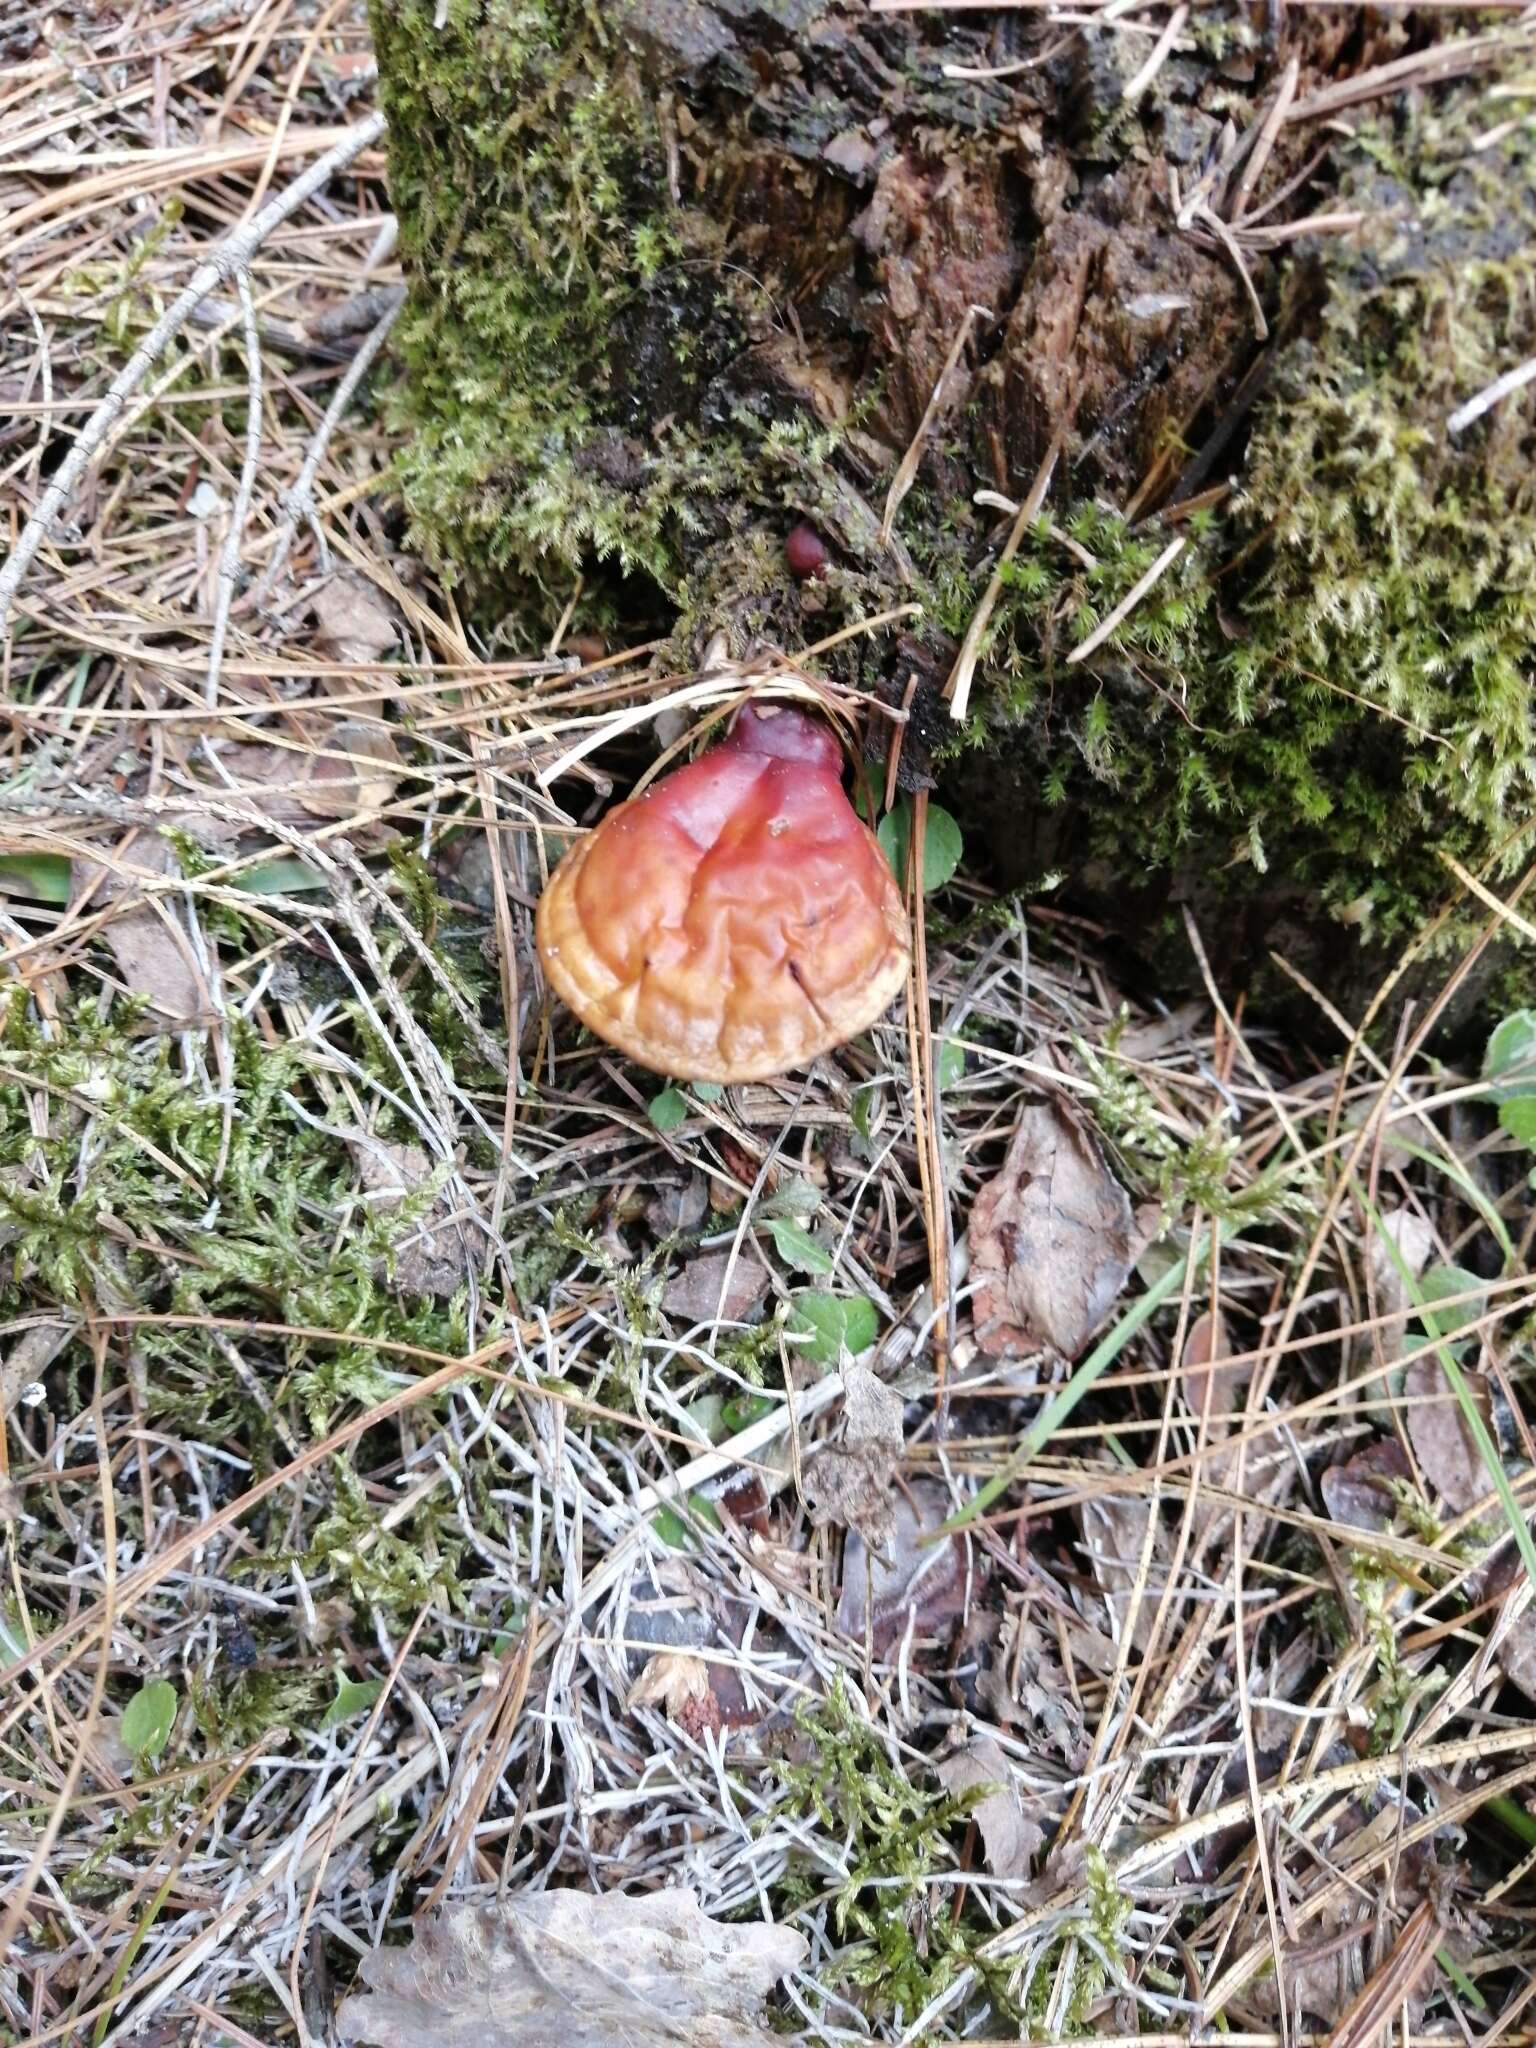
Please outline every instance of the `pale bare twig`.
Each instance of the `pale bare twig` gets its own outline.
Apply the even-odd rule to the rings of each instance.
[[[237,489],[228,514],[228,523],[218,568],[215,603],[204,697],[209,707],[217,703],[221,668],[233,601],[240,572],[242,542],[252,500],[261,444],[262,398],[261,344],[248,272],[240,268],[234,279],[242,311],[248,382],[247,415],[244,454]]]
[[[0,570],[0,626],[5,620],[30,563],[70,500],[91,461],[106,448],[126,406],[162,352],[206,296],[242,273],[270,233],[385,133],[384,115],[376,113],[361,123],[267,205],[245,227],[229,237],[204,264],[134,352],[80,432]]]

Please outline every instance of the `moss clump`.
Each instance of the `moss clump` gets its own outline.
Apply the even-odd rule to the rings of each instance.
[[[623,332],[678,241],[658,201],[661,137],[632,58],[605,34],[599,9],[576,0],[447,0],[377,0],[373,23],[390,126],[391,186],[407,262],[418,282],[400,335],[409,371],[410,438],[399,459],[402,479],[420,538],[440,560],[519,566],[538,575],[548,555],[569,570],[587,543],[653,569],[663,545],[662,513],[621,516],[619,487],[582,461],[604,410],[625,411],[617,365],[607,357],[610,336]]]
[[[1084,672],[1063,658],[1151,564],[1167,535],[1131,532],[1103,507],[1082,506],[1056,526],[1094,560],[1073,559],[1043,525],[1016,563],[996,657],[1004,673],[1000,724],[1024,731],[1043,766],[1046,800],[1082,815],[1088,845],[1121,875],[1199,865],[1239,881],[1257,871],[1320,892],[1338,916],[1386,942],[1403,937],[1449,885],[1440,850],[1479,862],[1524,815],[1536,784],[1529,678],[1536,618],[1536,390],[1528,387],[1457,437],[1445,424],[1459,403],[1536,350],[1536,137],[1523,128],[1488,150],[1469,152],[1478,106],[1461,100],[1440,111],[1419,109],[1395,139],[1377,133],[1358,144],[1338,201],[1367,215],[1365,232],[1324,246],[1325,297],[1315,335],[1286,349],[1256,420],[1235,505],[1220,518],[1198,514],[1181,528],[1192,544]]]
[[[381,1341],[458,1354],[466,1343],[463,1301],[405,1297],[389,1277],[393,1248],[431,1191],[387,1217],[369,1206],[345,1132],[329,1127],[326,1101],[314,1088],[314,1054],[302,1044],[271,1046],[252,1027],[231,1023],[229,1072],[222,1079],[183,1061],[169,1038],[134,1035],[132,1009],[105,996],[71,1001],[46,1028],[30,1015],[23,990],[11,990],[0,1011],[0,1316],[77,1319],[131,1308],[152,1317],[133,1333],[149,1420],[211,1440],[238,1442],[260,1472],[292,1453],[282,1431],[296,1401],[318,1433],[342,1404],[377,1397]],[[202,1321],[334,1332],[334,1341],[246,1339],[246,1370]],[[82,1339],[67,1346],[52,1369],[75,1405],[90,1400],[90,1348]],[[136,1499],[124,1498],[122,1522],[142,1542]],[[387,1109],[378,1119],[379,1136],[394,1137]],[[34,1121],[38,1102],[48,1105],[44,1131]]]
[[[985,1964],[974,1952],[992,1930],[953,1915],[951,1890],[930,1891],[933,1876],[954,1866],[953,1837],[979,1795],[952,1795],[923,1788],[894,1762],[881,1735],[855,1713],[839,1680],[825,1700],[796,1711],[797,1728],[809,1753],[804,1761],[780,1763],[781,1810],[799,1820],[813,1820],[821,1833],[840,1846],[831,1918],[833,1931],[846,1945],[838,1956],[838,1976],[860,1990],[865,2011],[870,2017],[891,2014],[905,2024],[951,1984],[962,1969],[972,1965],[1006,2012],[1005,1971]],[[779,1886],[783,1918],[824,1902],[829,1871],[796,1866]],[[807,1829],[801,1839],[813,1844],[817,1834]]]
[[[593,563],[650,580],[670,607],[688,607],[687,566],[706,541],[717,551],[795,474],[794,449],[776,450],[768,424],[709,384],[757,319],[771,318],[769,297],[724,257],[724,221],[675,191],[675,114],[619,15],[591,0],[445,0],[374,0],[373,21],[390,128],[391,187],[414,291],[400,330],[408,381],[399,395],[399,474],[417,542],[446,573],[468,576],[478,595],[514,596],[525,579],[533,584],[529,632]]]

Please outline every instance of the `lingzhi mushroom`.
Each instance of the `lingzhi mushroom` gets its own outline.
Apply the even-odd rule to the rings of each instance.
[[[590,1030],[640,1063],[673,1079],[733,1083],[774,1077],[844,1042],[875,1023],[904,985],[910,962],[908,928],[899,891],[877,839],[855,813],[842,786],[842,749],[824,722],[793,706],[755,701],[743,706],[724,741],[613,810],[566,854],[543,893],[535,920],[539,954],[551,986]]]

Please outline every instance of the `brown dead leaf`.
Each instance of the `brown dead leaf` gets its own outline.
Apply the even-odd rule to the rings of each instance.
[[[1252,1375],[1252,1362],[1234,1364],[1224,1318],[1218,1313],[1205,1312],[1193,1323],[1186,1340],[1182,1360],[1182,1382],[1185,1401],[1197,1419],[1204,1414],[1208,1438],[1228,1433],[1242,1408],[1242,1396]]]
[[[1024,1110],[1001,1172],[977,1195],[970,1221],[971,1272],[977,1284],[974,1308],[976,1341],[990,1355],[1016,1356],[1044,1347],[1074,1360],[1113,1308],[1148,1235],[1090,1132],[1066,1105],[1054,1098]]]
[[[334,721],[307,710],[292,716],[291,744],[281,745],[220,738],[205,741],[199,753],[217,755],[217,768],[211,777],[204,760],[194,757],[187,772],[225,803],[234,803],[249,812],[251,826],[305,826],[314,818],[347,818],[384,809],[394,792],[403,760],[389,731],[380,722],[357,719]]]
[[[350,719],[325,728],[311,754],[288,757],[298,766],[298,802],[310,816],[341,818],[384,809],[394,793],[402,758],[388,731],[379,725]]]
[[[1536,1615],[1528,1611],[1516,1620],[1498,1647],[1497,1656],[1505,1677],[1525,1694],[1527,1698],[1536,1701]]]
[[[915,1642],[946,1642],[951,1637],[980,1579],[981,1564],[971,1558],[960,1534],[943,1541],[928,1540],[953,1510],[947,1490],[937,1482],[919,1478],[893,1496],[893,1527],[883,1553],[873,1552],[855,1527],[849,1531],[844,1548],[842,1589],[837,1611],[838,1626],[854,1641],[870,1640],[874,1655],[883,1657],[911,1628]]]
[[[1234,1478],[1239,1455],[1235,1448],[1217,1449],[1239,1424],[1253,1363],[1233,1363],[1224,1317],[1218,1312],[1206,1312],[1197,1319],[1189,1331],[1182,1358],[1182,1385],[1186,1403],[1200,1422],[1205,1445],[1199,1466],[1200,1482],[1214,1487],[1227,1486]],[[1214,1510],[1200,1510],[1199,1525],[1204,1528]]]
[[[1136,1495],[1109,1493],[1083,1501],[1080,1512],[1085,1546],[1111,1618],[1113,1639],[1119,1644],[1135,1603],[1132,1642],[1137,1649],[1147,1648],[1165,1578],[1161,1563],[1166,1555],[1166,1541],[1160,1524],[1154,1525],[1152,1504]],[[1139,1600],[1134,1598],[1150,1528],[1151,1550]]]
[[[374,1950],[359,1966],[370,1991],[344,1999],[337,2016],[341,2041],[383,2048],[615,2048],[772,2048],[777,2038],[761,2025],[765,2001],[778,1979],[801,1964],[808,1944],[794,1931],[764,1923],[720,1922],[705,1917],[691,1892],[677,1889],[634,1895],[560,1889],[522,1894],[495,1905],[453,1905],[416,1930],[408,1947]]]
[[[209,990],[186,929],[173,900],[161,893],[152,900],[110,912],[101,933],[128,991],[146,1000],[146,1022],[157,1031],[181,1030],[210,1019]],[[111,908],[118,900],[136,895],[147,881],[181,872],[174,850],[162,836],[140,833],[111,868],[79,859],[71,863],[71,907],[90,896],[85,914]]]
[[[667,1283],[661,1300],[664,1313],[690,1324],[744,1321],[763,1305],[770,1281],[757,1258],[741,1254],[732,1262],[729,1251],[703,1253],[689,1260]],[[730,1267],[729,1290],[722,1304],[721,1294]]]
[[[629,1708],[661,1705],[671,1721],[685,1726],[694,1734],[703,1722],[721,1726],[721,1715],[711,1690],[709,1665],[703,1658],[683,1652],[662,1652],[649,1659],[631,1689],[627,1701]]]
[[[1394,1483],[1409,1483],[1412,1475],[1406,1455],[1396,1438],[1384,1438],[1363,1448],[1345,1463],[1324,1470],[1319,1485],[1325,1505],[1335,1522],[1380,1533],[1391,1529],[1398,1509]]]
[[[903,1449],[903,1401],[893,1389],[887,1388],[867,1366],[851,1360],[842,1373],[844,1399],[841,1441],[820,1447],[807,1462],[803,1474],[803,1495],[817,1524],[832,1522],[857,1530],[873,1549],[883,1550],[895,1524],[895,1474]]]
[[[696,1737],[705,1730],[753,1725],[764,1719],[764,1700],[754,1686],[750,1691],[744,1675],[751,1661],[739,1655],[749,1616],[729,1601],[717,1611],[704,1581],[692,1565],[675,1556],[651,1561],[647,1569],[649,1584],[634,1586],[625,1614],[625,1631],[636,1670],[630,1704],[662,1703],[674,1723]],[[771,1654],[788,1645],[777,1623],[761,1613],[752,1620],[755,1649]],[[689,1693],[702,1677],[702,1691]]]
[[[34,1323],[23,1329],[0,1361],[0,1424],[26,1391],[38,1381],[74,1333],[75,1324],[50,1320]]]
[[[1258,2017],[1275,2019],[1283,2010],[1331,2025],[1361,1991],[1369,1972],[1371,1936],[1378,1920],[1375,1912],[1354,1899],[1347,1899],[1328,1906],[1309,1924],[1306,1942],[1281,1951],[1282,1978],[1278,1983],[1273,1973],[1265,1973],[1244,1989],[1244,1999]]]
[[[1408,1366],[1404,1381],[1407,1429],[1414,1456],[1427,1479],[1447,1506],[1458,1514],[1486,1498],[1494,1486],[1464,1413],[1436,1356],[1423,1356]],[[1490,1390],[1485,1376],[1471,1371],[1463,1374],[1481,1417],[1492,1438],[1493,1428]]]
[[[1050,1635],[1021,1608],[1002,1616],[992,1662],[983,1682],[982,1697],[1000,1721],[1021,1721],[1032,1729],[1038,1740],[1076,1772],[1086,1763],[1089,1747],[1084,1720],[1057,1648]]]
[[[316,619],[315,645],[319,651],[341,665],[364,667],[375,665],[398,644],[399,624],[394,609],[370,581],[350,569],[340,569],[325,583],[312,601]]]
[[[941,1784],[954,1797],[981,1786],[991,1789],[970,1811],[980,1830],[986,1862],[995,1876],[1005,1879],[1026,1879],[1045,1840],[1044,1830],[1024,1812],[1012,1765],[1002,1747],[990,1736],[978,1735],[963,1749],[942,1760],[936,1768]]]
[[[463,1286],[482,1253],[483,1239],[479,1225],[460,1216],[453,1197],[445,1189],[411,1227],[403,1231],[393,1254],[393,1280],[403,1294],[450,1296]],[[427,1154],[419,1147],[360,1137],[349,1142],[362,1187],[373,1199],[370,1205],[375,1213],[390,1214],[430,1181],[433,1169]]]
[[[703,1221],[707,1208],[708,1189],[703,1173],[692,1171],[682,1180],[654,1180],[643,1212],[646,1224],[656,1238],[662,1239],[696,1229]]]

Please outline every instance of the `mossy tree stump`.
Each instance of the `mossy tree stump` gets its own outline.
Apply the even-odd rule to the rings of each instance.
[[[1218,233],[1179,226],[1171,201],[1264,112],[1294,57],[1300,106],[1329,82],[1459,32],[1452,19],[1361,27],[1358,10],[1292,11],[1279,42],[1266,41],[1264,7],[1201,8],[1149,87],[1125,97],[1147,39],[1105,29],[1071,33],[1031,15],[870,15],[859,0],[373,0],[396,206],[414,290],[403,333],[401,477],[416,541],[512,639],[538,640],[581,582],[581,624],[666,635],[681,666],[714,630],[792,648],[904,602],[923,605],[922,622],[853,638],[834,657],[846,677],[889,692],[920,674],[920,738],[952,740],[937,768],[1005,880],[1053,869],[1163,930],[1178,899],[1240,898],[1240,966],[1280,932],[1307,971],[1368,982],[1449,889],[1442,853],[1482,864],[1524,823],[1536,774],[1529,694],[1536,615],[1536,389],[1515,393],[1458,436],[1446,424],[1458,404],[1536,350],[1536,142],[1520,101],[1485,102],[1495,64],[1438,92],[1376,101],[1349,116],[1355,136],[1288,124],[1247,201],[1273,225],[1322,211],[1362,216],[1358,229],[1246,252],[1271,333],[1260,339],[1245,282]],[[931,700],[992,571],[1009,519],[1056,432],[1065,445],[1050,503],[1009,569],[965,728],[952,736]],[[965,324],[971,323],[891,541],[880,536],[884,496]],[[1153,589],[1087,661],[1066,659],[1174,536],[1187,545]],[[828,573],[802,584],[786,571],[784,534],[803,519],[829,543]]]

